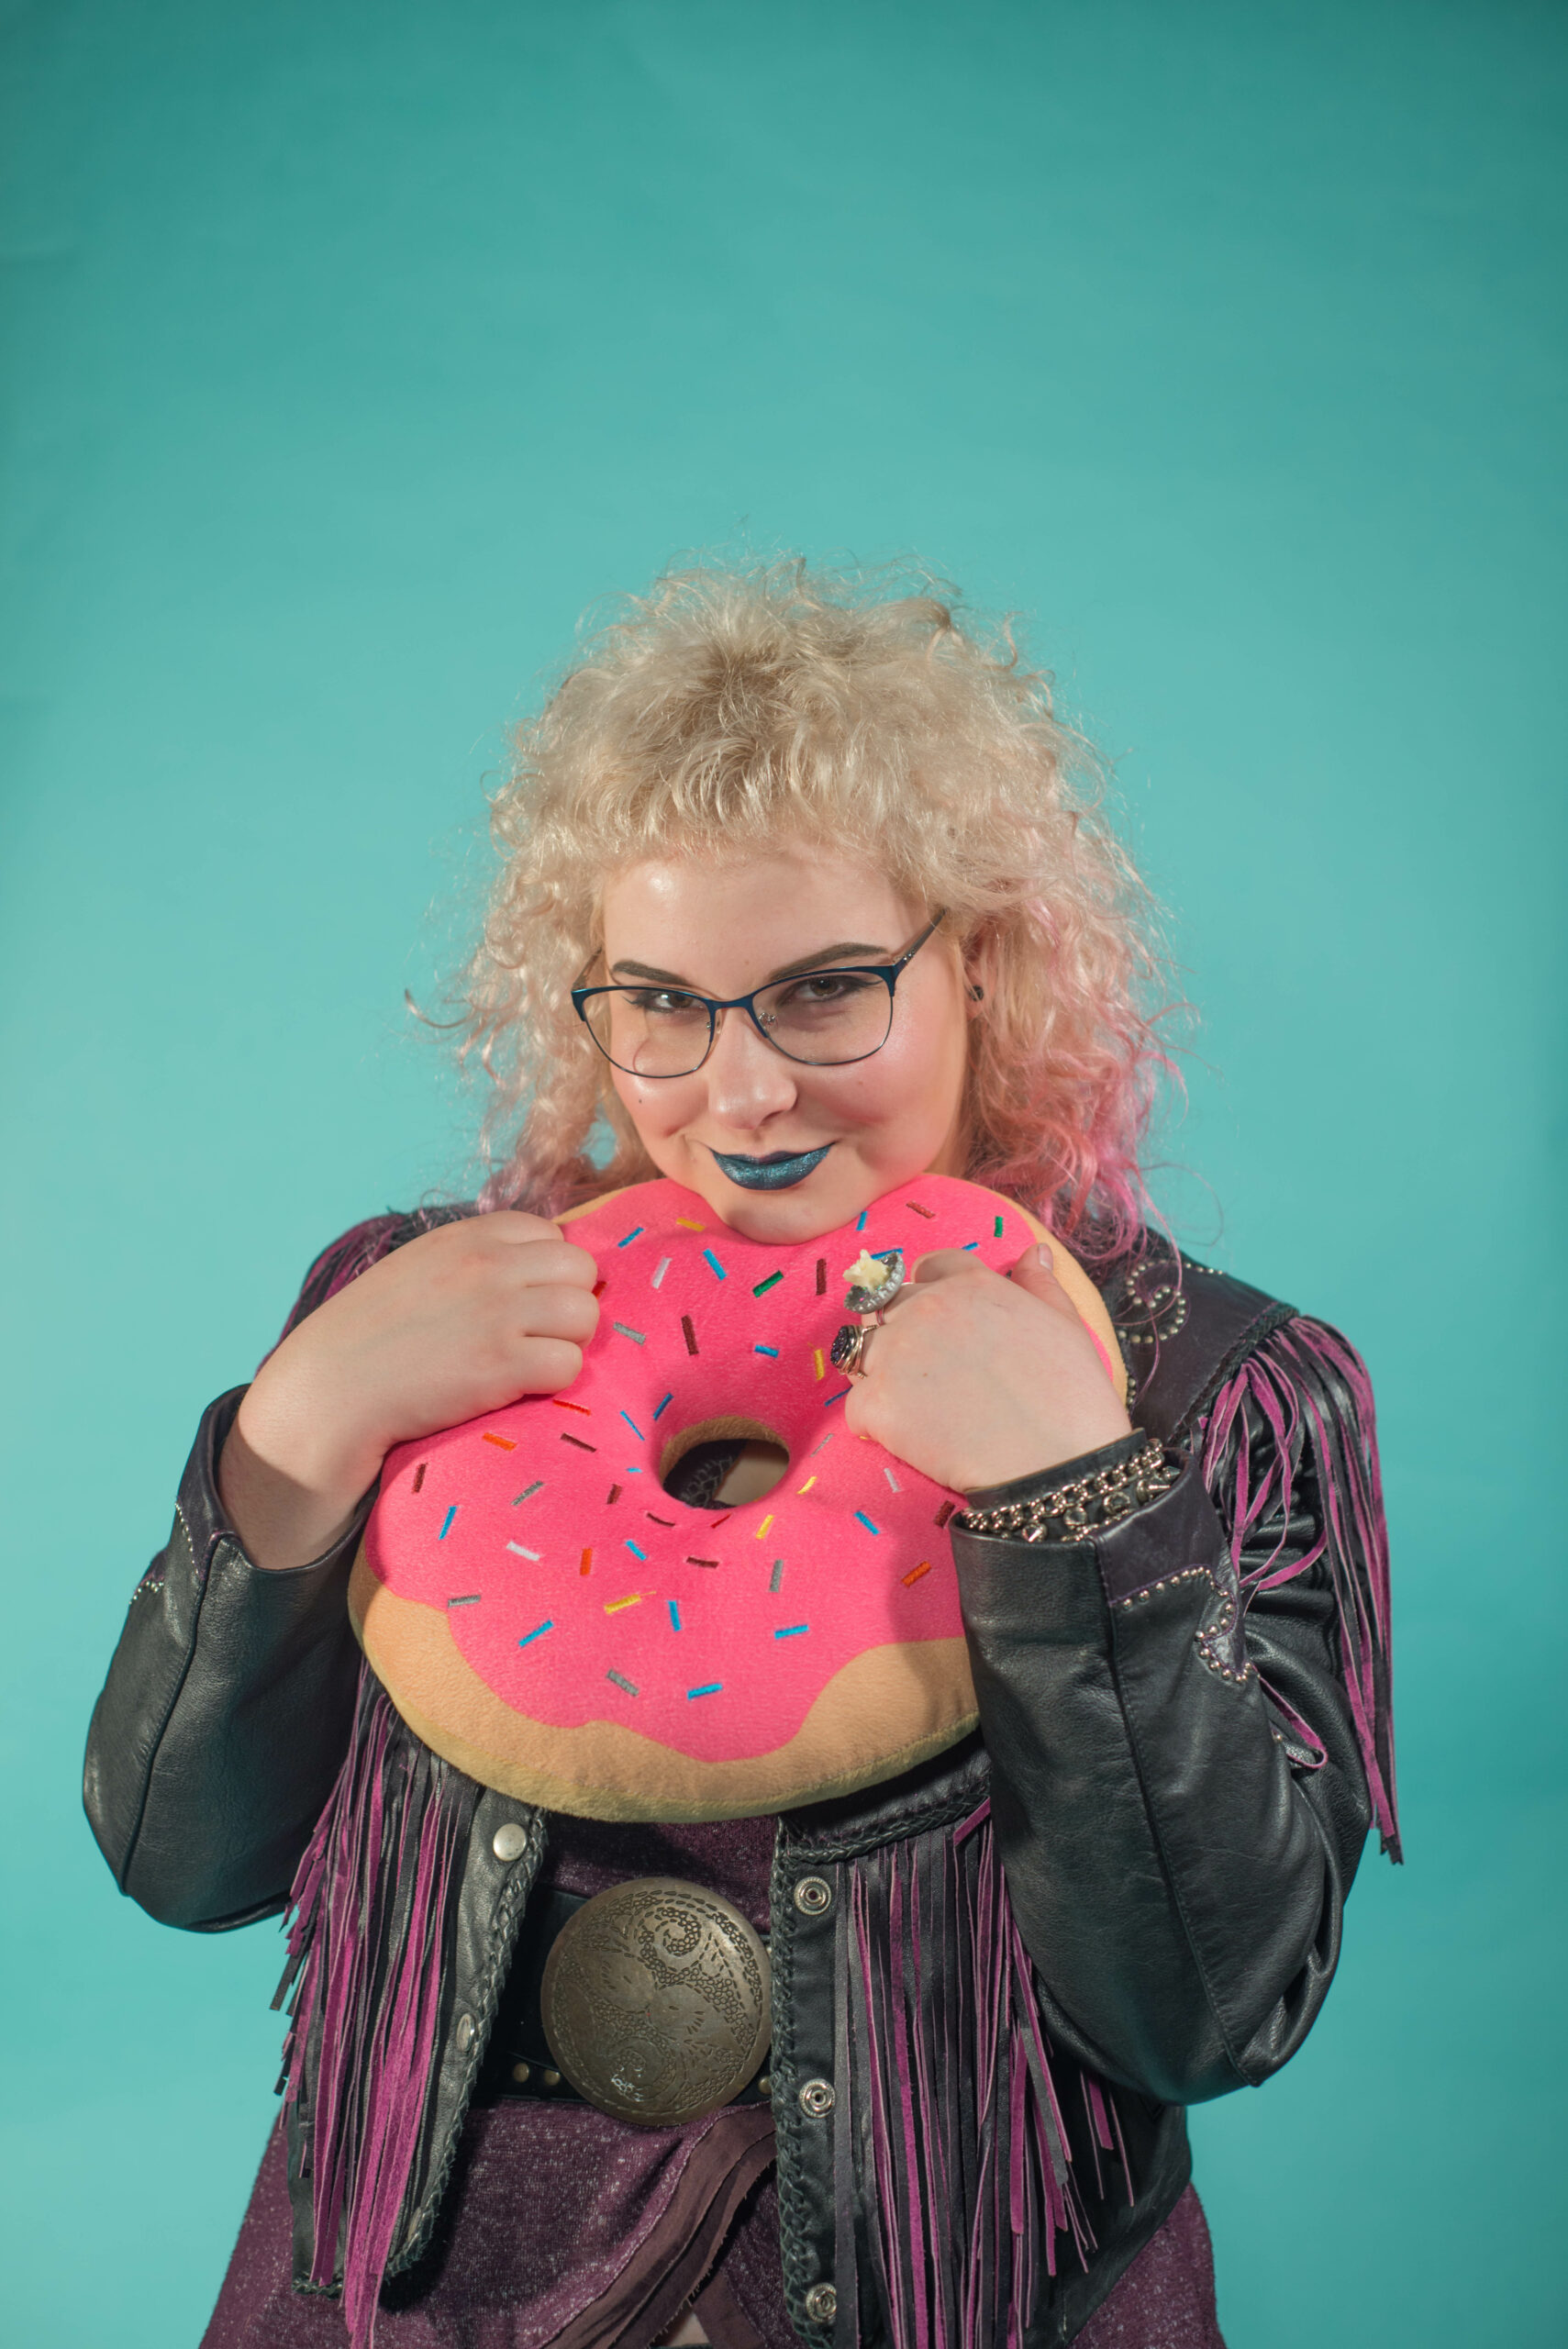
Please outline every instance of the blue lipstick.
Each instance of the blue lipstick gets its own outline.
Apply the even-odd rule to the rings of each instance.
[[[780,1190],[794,1186],[804,1181],[827,1156],[831,1144],[798,1154],[774,1153],[763,1158],[711,1152],[723,1174],[739,1186],[751,1190]]]

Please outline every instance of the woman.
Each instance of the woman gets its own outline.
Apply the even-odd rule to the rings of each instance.
[[[473,979],[467,1037],[498,1081],[495,1124],[521,1116],[478,1208],[377,1218],[327,1251],[257,1379],[211,1407],[187,1471],[171,1543],[139,1587],[92,1730],[87,1809],[121,1887],[168,1922],[222,1929],[296,1905],[286,2134],[269,2148],[208,2343],[543,2343],[967,2342],[1211,2343],[1219,2338],[1181,2108],[1269,2076],[1301,2044],[1335,1970],[1342,1903],[1373,1818],[1393,1849],[1386,1576],[1370,1394],[1359,1360],[1335,1333],[1181,1257],[1149,1228],[1137,1160],[1161,1053],[1139,999],[1153,971],[1136,880],[1075,781],[1084,761],[1037,680],[923,596],[886,601],[795,568],[672,577],[587,650],[528,733],[495,817],[506,860]],[[960,1253],[928,1256],[858,1352],[847,1424],[969,1500],[951,1532],[980,1714],[979,1733],[896,1780],[772,1818],[616,1828],[539,1811],[468,1780],[417,1743],[358,1662],[343,1591],[371,1496],[390,1447],[573,1382],[597,1321],[595,1259],[549,1218],[618,1183],[670,1175],[738,1232],[782,1245],[815,1239],[924,1170],[972,1176],[1032,1206],[1092,1270],[1129,1360],[1129,1409],[1040,1249],[1001,1276]],[[764,2083],[694,2123],[635,2129],[577,2097],[538,2058],[538,1979],[564,1916],[611,1884],[672,1875],[729,1898],[772,1942],[773,2040]],[[735,1442],[687,1456],[680,1498],[740,1500],[777,1470]],[[800,1058],[780,1006],[860,1002],[854,1052]],[[689,1045],[653,1064],[647,1038],[678,1029]]]

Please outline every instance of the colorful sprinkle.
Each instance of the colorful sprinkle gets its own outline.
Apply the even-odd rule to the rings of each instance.
[[[607,1282],[601,1277],[594,1286],[591,1293],[595,1300],[601,1297],[606,1289]]]
[[[777,1348],[762,1344],[755,1344],[753,1348],[754,1353],[777,1360],[779,1352]]]
[[[963,1243],[963,1252],[966,1252],[973,1251],[977,1249],[979,1245],[978,1241]]]
[[[611,1324],[615,1330],[640,1345],[646,1343],[646,1333],[638,1331],[627,1325],[617,1321]]]
[[[605,1604],[604,1611],[608,1615],[622,1611],[642,1602],[644,1593],[635,1592]]]
[[[827,1293],[827,1259],[818,1258],[816,1264],[816,1294],[820,1297]]]
[[[448,1608],[466,1606],[481,1602],[482,1593],[450,1597],[446,1603]]]
[[[446,1538],[457,1513],[459,1505],[454,1504],[448,1507],[438,1538],[442,1540]]]
[[[536,1480],[513,1498],[512,1506],[516,1507],[543,1489],[543,1480]]]
[[[783,1270],[777,1270],[754,1286],[752,1291],[753,1296],[760,1297],[782,1281],[784,1275]]]
[[[784,1569],[784,1561],[781,1558],[773,1560],[769,1587],[771,1593],[777,1593],[782,1586]]]
[[[553,1619],[548,1619],[528,1633],[519,1638],[517,1643],[520,1648],[525,1647],[553,1629]]]
[[[855,1228],[857,1232],[864,1231],[868,1218],[868,1211],[862,1211],[857,1220]]]
[[[511,1542],[506,1544],[506,1551],[533,1562],[539,1562],[541,1556],[539,1553]]]
[[[818,1348],[813,1350],[814,1376],[816,1381],[819,1382],[824,1378],[826,1366],[823,1350]]]
[[[638,1237],[641,1235],[646,1227],[639,1227],[635,1228],[616,1243],[618,1248],[623,1248],[628,1245]]]
[[[673,1598],[667,1602],[673,1629],[678,1632],[682,1630],[681,1620],[677,1603]]]
[[[824,1437],[809,1456],[816,1457],[833,1441],[833,1431],[829,1431]]]
[[[716,1529],[728,1522],[729,1516],[733,1514],[733,1510],[727,1510],[725,1513],[710,1521],[711,1528]]]
[[[958,1505],[951,1500],[942,1504],[934,1520],[938,1528],[943,1528],[956,1512]]]
[[[597,1449],[596,1445],[576,1438],[567,1431],[562,1431],[560,1439],[577,1448],[595,1453]]]
[[[863,1511],[856,1510],[854,1514],[857,1520],[870,1531],[873,1534],[880,1534],[880,1530]]]
[[[425,1479],[428,1463],[423,1461],[417,1464],[412,1482],[412,1490],[415,1494],[420,1491]]]
[[[483,1441],[510,1453],[517,1448],[516,1442],[486,1431],[482,1437]]]
[[[934,1211],[910,1199],[905,1203],[911,1211],[920,1215],[927,1219],[935,1219]]]
[[[695,1357],[699,1350],[692,1320],[690,1315],[682,1315],[682,1328],[688,1353]]]
[[[797,1489],[797,1497],[803,1495],[810,1489],[817,1480],[817,1475],[815,1473],[806,1479],[805,1484]]]
[[[771,1512],[762,1521],[758,1528],[754,1538],[760,1541],[765,1537],[774,1521],[774,1515]]]
[[[901,1577],[903,1585],[906,1587],[911,1586],[930,1570],[930,1561],[924,1561]]]
[[[554,1407],[576,1412],[584,1416],[592,1416],[591,1408],[559,1397],[550,1397]]]
[[[675,1520],[667,1520],[651,1511],[645,1511],[645,1515],[653,1522],[668,1530],[673,1530]]]
[[[687,1555],[684,1562],[701,1568],[717,1568],[719,1564],[717,1560]]]
[[[623,1488],[619,1483],[612,1484],[606,1497],[606,1506],[613,1505],[619,1497]]]
[[[652,1413],[652,1418],[655,1422],[673,1398],[672,1393],[667,1393]]]
[[[606,1678],[630,1696],[636,1697],[639,1692],[636,1685],[614,1669],[608,1669],[606,1673]]]
[[[997,1214],[994,1220],[994,1236],[998,1239],[1004,1236],[1005,1224],[1003,1215]]]
[[[587,1576],[591,1571],[594,1555],[593,1546],[583,1548],[581,1554],[579,1572],[581,1576]]]
[[[797,1635],[806,1632],[810,1627],[806,1622],[791,1626],[775,1628],[773,1635],[776,1640]]]
[[[706,1229],[706,1225],[701,1221],[682,1218],[678,1218],[674,1219],[678,1228],[683,1228],[696,1231]]]
[[[640,1562],[647,1563],[647,1553],[628,1538],[624,1544]]]
[[[717,1279],[724,1280],[728,1277],[726,1270],[712,1250],[705,1248],[703,1253]]]
[[[823,1398],[823,1407],[827,1408],[841,1399],[851,1392],[850,1386],[846,1386],[827,1397]]]
[[[716,1693],[721,1693],[723,1684],[709,1684],[688,1689],[687,1694],[688,1700]]]
[[[620,1410],[619,1415],[632,1430],[633,1433],[638,1436],[639,1441],[645,1441],[642,1432],[632,1419],[628,1412],[624,1408]]]
[[[890,1466],[884,1466],[884,1473],[894,1493],[901,1493],[903,1489]]]
[[[651,1286],[656,1289],[661,1286],[664,1276],[668,1270],[672,1261],[667,1255],[659,1264],[651,1279]]]

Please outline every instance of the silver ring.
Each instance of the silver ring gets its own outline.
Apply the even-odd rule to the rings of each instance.
[[[863,1314],[889,1306],[904,1284],[906,1277],[906,1262],[903,1250],[897,1247],[885,1251],[873,1252],[873,1261],[885,1267],[882,1280],[873,1286],[851,1287],[846,1291],[845,1303],[848,1309]]]
[[[852,1379],[866,1375],[862,1361],[865,1345],[872,1331],[872,1325],[843,1324],[831,1342],[830,1360],[834,1366]]]

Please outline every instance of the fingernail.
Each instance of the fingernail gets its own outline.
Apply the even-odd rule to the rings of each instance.
[[[1053,1255],[1050,1244],[1046,1242],[1037,1243],[1036,1252],[1037,1260],[1045,1269],[1050,1270],[1053,1268]]]

